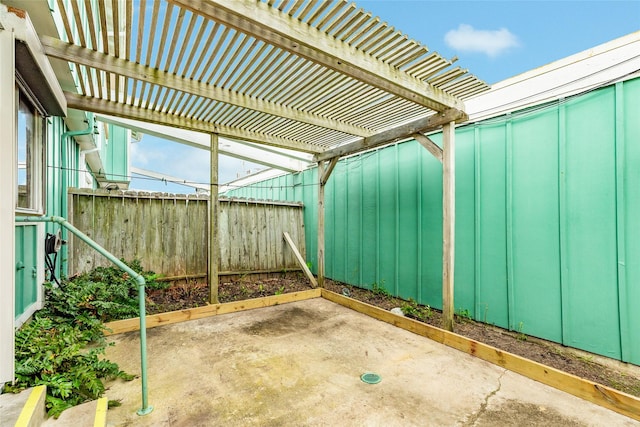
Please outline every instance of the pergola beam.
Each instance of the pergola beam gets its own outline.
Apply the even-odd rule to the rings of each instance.
[[[302,160],[300,155],[293,157],[275,148],[269,148],[263,145],[242,142],[224,138],[219,138],[219,154],[255,163],[289,172],[298,172],[304,170],[312,164],[309,160]],[[210,147],[210,138],[208,134],[189,130],[174,128],[157,124],[138,121],[110,116],[101,115],[96,118],[101,121],[157,137],[176,142],[180,144],[209,151]]]
[[[203,16],[309,60],[397,96],[439,112],[450,109],[463,110],[464,106],[462,101],[427,83],[411,76],[338,39],[299,20],[295,19],[264,2],[229,0],[168,0],[171,2]]]
[[[234,127],[222,126],[209,122],[191,119],[181,116],[146,109],[126,104],[122,104],[111,101],[84,96],[68,92],[65,92],[68,108],[109,115],[185,129],[209,133],[216,133],[222,136],[240,139],[252,142],[316,154],[322,152],[322,148],[311,144],[261,133],[253,132]]]
[[[42,36],[41,41],[46,55],[55,58],[105,71],[129,78],[190,94],[276,116],[299,122],[339,131],[345,133],[364,137],[373,134],[371,130],[344,122],[257,98],[248,96],[241,93],[182,77],[130,61],[66,42],[49,36]]]
[[[319,161],[326,160],[338,156],[343,156],[374,148],[389,143],[408,138],[417,133],[422,133],[431,131],[437,129],[446,124],[453,122],[465,121],[469,118],[464,112],[456,110],[447,110],[446,112],[436,114],[410,122],[365,138],[330,149],[316,155],[313,160]]]

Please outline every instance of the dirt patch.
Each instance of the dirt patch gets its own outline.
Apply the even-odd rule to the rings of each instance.
[[[308,328],[310,324],[315,324],[325,320],[327,318],[313,311],[306,310],[296,307],[292,307],[282,312],[275,318],[268,321],[260,321],[250,325],[242,329],[245,333],[252,335],[257,335],[271,337],[280,336],[292,333],[304,328]]]
[[[466,316],[456,316],[455,332],[461,335],[595,382],[640,397],[640,379],[619,369],[598,363],[589,356],[582,356],[567,348],[560,345],[471,320]],[[243,276],[229,278],[221,277],[219,288],[219,302],[228,302],[293,292],[310,289],[310,284],[300,272],[263,275]],[[437,327],[441,325],[442,315],[439,310],[418,306],[414,303],[391,297],[384,289],[368,290],[359,288],[330,280],[325,280],[325,288],[330,290],[387,310],[397,307],[415,307],[415,311],[408,316]],[[206,305],[209,298],[209,291],[206,283],[191,282],[174,285],[167,289],[148,293],[148,310],[150,314]],[[284,318],[280,323],[285,330],[281,332],[286,334],[289,328],[295,328],[296,316],[294,312],[291,323]],[[257,329],[244,331],[248,333],[260,333]]]

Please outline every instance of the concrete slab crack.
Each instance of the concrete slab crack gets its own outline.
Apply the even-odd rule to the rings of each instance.
[[[506,374],[507,370],[505,369],[499,377],[498,382],[497,388],[492,391],[486,395],[484,400],[480,406],[479,410],[475,413],[471,415],[470,419],[463,425],[469,427],[476,425],[475,424],[485,412],[488,405],[490,399],[498,393],[501,389],[502,384],[501,381],[504,375]]]

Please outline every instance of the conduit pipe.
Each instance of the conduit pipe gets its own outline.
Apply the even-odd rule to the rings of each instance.
[[[138,415],[146,415],[152,412],[153,407],[148,404],[147,368],[146,335],[145,280],[143,276],[136,272],[85,234],[76,228],[63,217],[55,216],[50,216],[46,217],[15,217],[16,222],[32,223],[47,222],[57,223],[75,235],[118,267],[135,279],[138,284],[138,293],[139,305],[141,360],[142,403],[142,407],[137,412]]]
[[[68,180],[68,174],[69,172],[67,155],[68,151],[68,147],[65,143],[68,137],[91,135],[94,133],[95,129],[91,119],[86,121],[88,128],[84,130],[74,131],[68,131],[61,134],[60,139],[60,147],[61,151],[60,164],[61,169],[60,178],[60,190],[62,193],[60,199],[60,214],[62,218],[68,218],[68,202],[67,198]],[[65,246],[62,250],[60,262],[60,270],[61,274],[67,275],[67,270],[68,252]],[[62,237],[63,240],[68,240],[66,230],[63,230]]]

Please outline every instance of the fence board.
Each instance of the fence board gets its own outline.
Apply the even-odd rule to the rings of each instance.
[[[70,222],[116,256],[127,260],[140,259],[144,268],[168,276],[197,275],[207,272],[207,211],[208,197],[200,195],[181,195],[81,189],[70,189]],[[296,203],[257,202],[252,200],[221,199],[219,204],[220,260],[220,271],[233,272],[260,271],[297,268],[295,257],[282,243],[282,232],[289,232],[304,257],[305,247],[303,205]],[[110,264],[89,247],[72,237],[70,241],[69,262],[69,275],[87,271],[97,266],[105,266]]]

